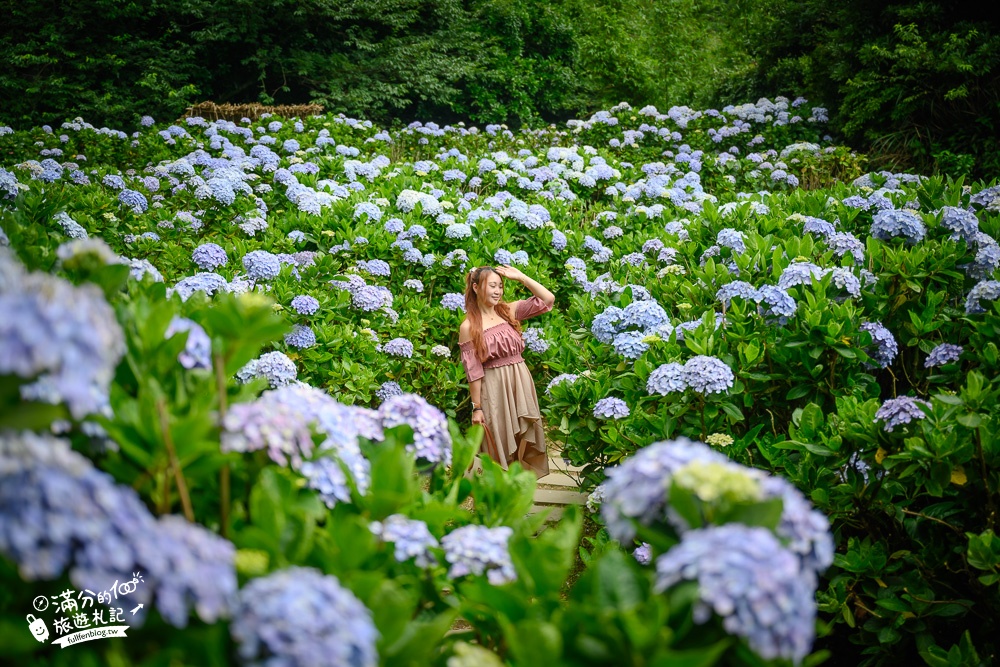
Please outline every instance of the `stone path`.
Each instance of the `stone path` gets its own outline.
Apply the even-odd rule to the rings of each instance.
[[[539,479],[537,485],[534,497],[534,504],[530,512],[533,514],[548,509],[552,510],[546,520],[552,522],[560,519],[566,506],[571,504],[584,505],[588,494],[579,492],[579,473],[582,468],[569,465],[562,459],[560,451],[550,451],[549,461],[550,473],[546,476]]]

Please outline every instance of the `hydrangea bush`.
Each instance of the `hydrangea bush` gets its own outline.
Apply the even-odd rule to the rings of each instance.
[[[123,524],[156,524],[172,545],[159,564],[179,571],[175,586],[150,585],[149,625],[205,624],[175,642],[212,627],[216,653],[252,662],[305,665],[316,656],[351,655],[346,664],[446,664],[455,642],[473,638],[512,664],[621,664],[623,656],[729,662],[809,659],[813,612],[830,631],[816,642],[846,664],[989,659],[999,580],[996,377],[1000,375],[999,186],[884,171],[862,174],[860,158],[826,136],[824,108],[780,98],[707,110],[617,106],[558,126],[522,129],[417,123],[391,131],[346,116],[139,123],[134,136],[75,119],[57,127],[0,135],[0,310],[3,442],[27,442],[25,431],[56,431],[93,469],[75,476],[21,460],[0,474],[52,477],[32,498],[54,516],[49,532],[3,532],[5,613],[20,622],[41,581],[145,564],[155,553],[103,562],[86,548],[91,535],[64,531],[69,505],[47,501],[76,488],[89,521],[74,528],[120,535]],[[512,262],[557,294],[557,308],[523,333],[551,436],[591,487],[623,477],[632,460],[662,476],[657,442],[685,438],[719,444],[687,465],[655,504],[638,483],[601,513],[608,526],[583,549],[585,570],[567,591],[582,524],[576,511],[539,533],[543,519],[530,516],[532,475],[485,464],[482,476],[465,479],[478,436],[458,429],[471,415],[455,344],[471,267]],[[267,635],[294,593],[325,609],[292,632]],[[10,497],[0,531],[21,522],[29,499]],[[671,632],[629,633],[635,618],[671,626]],[[352,632],[338,643],[340,614],[355,604]],[[729,560],[709,560],[722,542],[739,541]],[[121,517],[99,509],[110,498],[123,498]],[[219,586],[194,591],[202,567]],[[448,635],[459,613],[475,629]],[[636,591],[629,603],[603,594],[610,589]],[[73,648],[108,663],[97,644]],[[508,280],[508,301],[530,296]],[[205,655],[202,643],[181,658],[196,663]],[[138,664],[146,642],[123,649]],[[225,574],[231,554],[240,589]],[[830,517],[836,557],[820,514]],[[753,521],[736,510],[754,506]]]

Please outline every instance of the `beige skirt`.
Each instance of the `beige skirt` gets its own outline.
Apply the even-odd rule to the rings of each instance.
[[[539,478],[548,475],[549,469],[543,425],[534,383],[524,362],[486,369],[481,386],[481,400],[485,419],[499,450],[499,464],[506,470],[511,462],[518,461],[525,469],[533,471]]]

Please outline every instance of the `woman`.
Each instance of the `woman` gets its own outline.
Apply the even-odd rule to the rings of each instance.
[[[518,270],[508,266],[478,268],[468,273],[466,293],[466,318],[461,325],[459,339],[462,361],[469,385],[473,407],[472,421],[489,429],[497,445],[498,463],[506,470],[510,462],[517,461],[540,477],[548,474],[548,460],[540,411],[534,383],[521,355],[525,347],[520,332],[520,322],[528,318],[552,310],[555,298],[550,291]],[[503,301],[504,278],[521,282],[533,295],[530,299],[507,303]]]

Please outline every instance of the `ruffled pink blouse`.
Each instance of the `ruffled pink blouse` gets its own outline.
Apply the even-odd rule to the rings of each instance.
[[[487,348],[488,354],[486,361],[480,362],[472,340],[460,344],[461,358],[467,377],[467,381],[471,383],[484,377],[484,369],[492,368],[524,362],[522,355],[525,346],[521,337],[507,321],[483,330],[484,342]],[[540,298],[533,296],[530,299],[519,301],[513,317],[519,321],[550,311],[552,307],[545,304]]]

